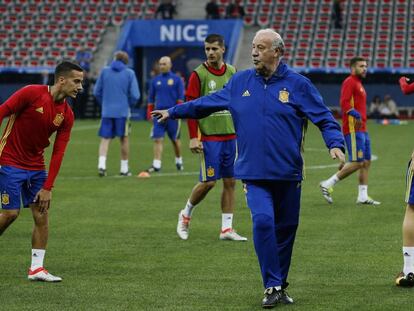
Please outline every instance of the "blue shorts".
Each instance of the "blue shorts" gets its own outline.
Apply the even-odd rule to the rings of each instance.
[[[98,136],[103,137],[101,138],[111,139],[115,137],[126,137],[130,134],[131,125],[128,118],[124,117],[125,118],[109,118],[103,117],[101,121],[100,130],[99,128]]]
[[[211,181],[217,180],[223,178],[234,178],[234,164],[236,156],[236,138],[231,140],[223,141],[203,141],[203,151],[201,154],[201,164],[199,180],[202,182]]]
[[[180,138],[180,136],[181,120],[172,120],[170,119],[165,122],[161,123],[160,123],[155,119],[153,119],[153,128],[152,126],[150,137],[153,139],[157,139],[164,138],[165,134],[166,131],[168,135],[169,136],[170,140],[174,141]]]
[[[362,162],[365,160],[371,160],[371,151],[370,140],[369,136],[367,132],[357,132],[345,135],[345,140],[347,148],[348,154],[348,158],[349,162]]]
[[[414,191],[413,174],[413,170],[412,166],[414,166],[414,163],[410,160],[408,164],[406,175],[406,189],[405,202],[411,205],[414,205]]]
[[[20,209],[22,200],[24,207],[27,207],[32,203],[35,196],[42,188],[47,176],[46,171],[42,170],[33,171],[29,170],[26,170],[10,166],[0,166],[0,182],[1,204],[2,208],[11,210],[14,209]]]

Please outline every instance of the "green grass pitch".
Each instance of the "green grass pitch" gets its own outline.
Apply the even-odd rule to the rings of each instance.
[[[108,162],[108,177],[102,178],[97,177],[98,121],[78,121],[75,126],[62,168],[54,188],[50,220],[50,236],[45,265],[51,272],[64,278],[60,284],[32,283],[25,278],[30,262],[30,241],[32,221],[29,210],[23,210],[19,218],[0,239],[0,310],[259,310],[263,291],[259,270],[252,242],[250,215],[244,199],[241,183],[237,184],[237,198],[234,223],[237,231],[250,239],[247,243],[226,242],[218,240],[221,221],[220,202],[221,183],[215,188],[195,211],[188,241],[180,241],[175,232],[177,217],[198,177],[198,157],[189,153],[187,127],[183,124],[183,143],[185,172],[176,173],[171,143],[167,140],[165,144],[162,173],[147,179],[136,179],[135,174],[149,166],[152,159],[152,143],[149,137],[150,126],[148,122],[134,122],[131,137],[130,166],[135,176],[121,178],[116,176],[119,172],[119,141],[112,141]],[[334,204],[330,206],[323,200],[318,187],[319,181],[332,175],[336,169],[336,162],[331,160],[316,127],[310,126],[305,143],[306,179],[303,184],[301,220],[295,246],[289,280],[291,284],[288,291],[295,300],[295,305],[276,307],[284,310],[414,310],[412,290],[395,288],[394,277],[402,268],[401,243],[401,225],[404,213],[405,169],[413,147],[414,123],[403,126],[386,126],[369,123],[372,145],[372,152],[379,158],[372,163],[368,193],[383,204],[377,207],[355,205],[357,193],[357,175],[352,176],[338,185],[333,194]]]

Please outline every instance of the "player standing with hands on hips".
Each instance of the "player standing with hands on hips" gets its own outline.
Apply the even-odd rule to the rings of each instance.
[[[235,177],[243,181],[248,206],[252,214],[254,244],[260,267],[265,291],[262,303],[262,308],[273,308],[279,303],[293,304],[293,299],[285,292],[288,285],[287,280],[295,237],[299,219],[301,184],[303,177],[303,160],[302,155],[305,129],[309,120],[317,126],[321,132],[332,159],[344,160],[344,139],[339,126],[329,109],[325,106],[321,97],[317,90],[308,79],[290,69],[281,60],[284,53],[284,42],[280,35],[271,29],[257,31],[252,44],[252,56],[254,68],[236,73],[222,90],[164,111],[152,112],[161,122],[169,118],[202,118],[216,111],[229,110],[233,118],[237,139],[238,155],[235,165]]]
[[[0,142],[0,188],[2,209],[0,213],[0,236],[18,216],[20,212],[21,199],[24,206],[31,209],[34,221],[34,226],[32,236],[32,260],[27,279],[35,281],[58,282],[63,278],[52,275],[44,268],[43,264],[48,238],[48,217],[54,181],[58,174],[69,139],[74,120],[74,115],[66,100],[67,97],[76,98],[77,94],[81,92],[84,73],[82,68],[77,64],[67,61],[62,61],[55,69],[54,86],[38,85],[29,85],[14,93],[5,103],[0,106],[0,125],[5,117],[10,117]],[[50,145],[49,139],[55,131],[56,135],[48,173],[45,169],[44,158],[44,149]]]

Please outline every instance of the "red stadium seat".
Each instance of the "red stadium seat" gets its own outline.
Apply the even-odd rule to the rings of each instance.
[[[246,15],[243,17],[243,21],[246,26],[250,26],[254,25],[254,17],[251,15]]]
[[[296,58],[293,63],[293,66],[296,67],[304,67],[306,66],[306,62],[305,59]]]
[[[258,17],[257,21],[258,25],[264,27],[269,25],[270,23],[270,16],[266,14],[262,14]]]
[[[318,68],[322,67],[323,60],[318,58],[311,58],[310,65],[311,67]]]

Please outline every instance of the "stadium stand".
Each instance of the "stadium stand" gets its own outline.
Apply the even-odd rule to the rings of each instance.
[[[298,0],[279,0],[275,1],[263,0],[244,0],[247,15],[243,18],[246,26],[256,25],[262,27],[272,27],[281,34],[294,52],[285,57],[291,66],[313,68],[326,67],[331,68],[346,67],[351,57],[357,54],[362,55],[371,61],[370,66],[380,68],[414,68],[414,61],[413,54],[408,53],[414,49],[414,27],[414,0],[356,0],[342,1],[342,11],[343,25],[342,29],[334,29],[331,17],[333,1],[329,0],[310,0],[306,1]],[[225,6],[230,1],[220,0],[221,5]]]
[[[36,67],[40,66],[53,67],[57,59],[66,58],[73,58],[80,47],[87,47],[92,53],[96,51],[107,26],[112,25],[121,26],[127,19],[152,18],[159,1],[155,0],[143,0],[137,1],[121,0],[117,1],[113,0],[59,0],[55,1],[51,0],[44,1],[36,0],[5,0],[0,2],[0,14],[2,18],[0,25],[0,67]]]
[[[331,18],[333,1],[328,0],[243,0],[246,15],[243,20],[246,26],[272,27],[282,34],[290,51],[285,58],[291,66],[310,68],[340,68],[346,67],[351,57],[357,53],[370,60],[370,67],[383,68],[414,68],[414,0],[356,0],[342,1],[343,29],[335,29]],[[0,67],[19,66],[31,67],[42,66],[49,66],[54,58],[72,57],[81,46],[86,47],[95,53],[107,26],[112,25],[120,26],[128,19],[149,19],[153,17],[160,0],[67,0],[47,1],[33,0],[5,0],[0,2],[0,12],[2,19],[0,26]],[[220,15],[224,17],[226,7],[232,0],[219,0]]]

